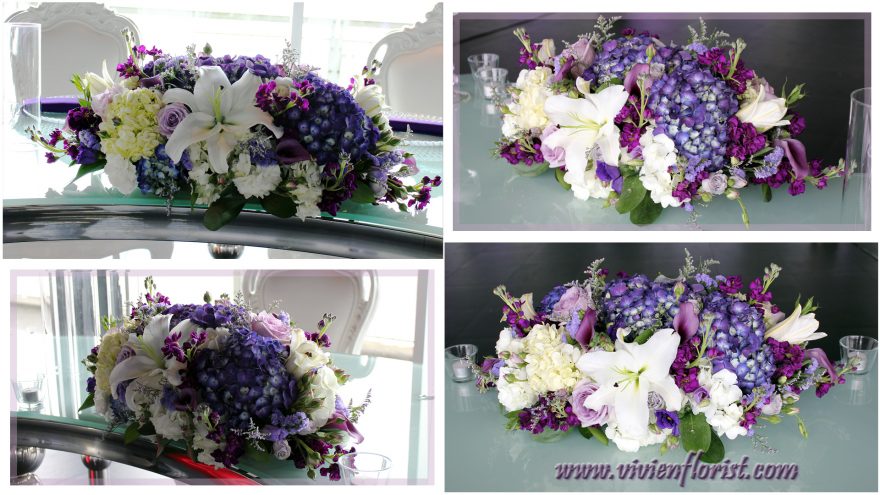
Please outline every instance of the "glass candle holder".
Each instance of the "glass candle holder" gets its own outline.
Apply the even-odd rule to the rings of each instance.
[[[19,406],[20,409],[28,411],[37,411],[42,409],[44,376],[41,373],[36,375],[22,379],[17,379],[13,384]]]
[[[352,452],[352,453],[341,455],[338,461],[341,469],[341,475],[344,483],[350,485],[382,485],[388,483],[391,466],[391,459],[386,456],[380,454],[364,452]]]
[[[6,144],[14,144],[31,143],[26,136],[25,130],[31,127],[39,129],[41,122],[40,100],[41,96],[41,25],[34,23],[4,23],[2,30],[3,41],[0,47],[0,73],[2,77],[2,123]]]
[[[481,53],[477,54],[473,54],[467,57],[467,59],[470,69],[471,74],[476,75],[479,70],[485,68],[493,68],[498,67],[500,58],[498,54],[492,53]]]
[[[451,346],[445,349],[446,367],[447,373],[452,380],[456,382],[467,382],[473,380],[475,377],[472,366],[475,362],[475,358],[477,353],[477,346],[470,344],[460,344]]]
[[[506,90],[508,70],[503,68],[483,68],[477,71],[477,78],[481,86],[484,98],[488,100],[494,100],[496,97],[502,99]]]
[[[855,360],[851,373],[858,375],[866,374],[872,370],[876,362],[878,350],[878,341],[872,337],[864,336],[854,335],[842,337],[840,340],[841,358],[845,363],[851,360]]]
[[[850,100],[850,115],[847,139],[843,188],[844,203],[850,203],[844,210],[854,223],[864,224],[866,230],[870,230],[871,213],[871,88],[863,88],[852,92]]]

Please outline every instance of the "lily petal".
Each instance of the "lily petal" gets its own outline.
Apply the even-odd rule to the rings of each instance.
[[[174,163],[178,163],[180,160],[184,151],[191,145],[195,143],[200,142],[219,132],[221,128],[215,125],[215,121],[213,117],[204,113],[189,113],[177,126],[165,145],[166,152]]]
[[[170,322],[173,315],[160,315],[152,318],[144,330],[142,338],[144,346],[148,346],[153,352],[159,353],[161,348],[164,346],[165,340],[168,336],[170,332]]]
[[[647,430],[649,415],[649,409],[647,404],[649,388],[641,383],[632,382],[618,388],[618,391],[615,395],[615,400],[614,409],[618,424],[622,430],[633,435],[643,435]]]
[[[192,112],[198,110],[197,104],[194,94],[181,88],[169,88],[163,95],[163,101],[165,104],[176,103],[182,103],[189,107]]]
[[[155,361],[147,355],[136,355],[118,363],[111,371],[109,378],[112,397],[118,400],[117,388],[120,383],[139,377],[157,369]]]
[[[576,363],[576,367],[598,383],[602,384],[616,379],[618,374],[612,371],[616,362],[615,353],[604,351],[592,351],[581,356]]]
[[[220,67],[214,66],[207,67],[199,67],[200,76],[196,82],[193,92],[198,111],[212,114],[214,113],[213,104],[215,95],[218,89],[224,90],[231,87],[231,85],[226,75]]]
[[[273,123],[273,120],[271,115],[252,105],[239,109],[234,109],[234,111],[226,116],[226,124],[233,126],[240,126],[248,129],[254,125],[261,124],[269,129],[279,139],[283,134],[283,129]]]
[[[234,147],[237,140],[232,133],[222,132],[212,136],[207,139],[207,148],[209,160],[212,169],[217,173],[226,173],[228,170],[228,155]]]

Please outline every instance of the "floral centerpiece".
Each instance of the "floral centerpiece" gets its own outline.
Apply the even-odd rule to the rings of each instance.
[[[349,377],[343,370],[334,367],[328,351],[331,343],[325,332],[334,318],[326,314],[314,333],[295,327],[287,313],[256,311],[243,302],[223,296],[218,300],[201,304],[175,304],[156,290],[148,277],[146,296],[134,303],[129,316],[122,321],[105,320],[105,334],[82,362],[91,374],[87,380],[87,397],[81,410],[92,406],[113,427],[128,424],[124,437],[127,444],[142,435],[156,435],[160,451],[170,441],[183,442],[193,460],[216,467],[232,467],[247,453],[291,461],[297,469],[307,469],[310,478],[317,472],[334,480],[340,479],[338,457],[356,449],[345,444],[364,440],[354,425],[369,402],[369,395],[362,405],[345,404],[337,393]]]
[[[661,452],[681,446],[688,451],[702,451],[704,462],[718,462],[724,458],[723,438],[751,437],[758,443],[766,441],[755,426],[759,419],[778,424],[786,415],[796,418],[801,434],[808,435],[798,413],[797,400],[811,386],[821,398],[850,371],[852,363],[835,367],[820,348],[810,348],[808,343],[822,337],[812,298],[804,304],[796,303],[787,317],[774,302],[770,287],[782,269],[772,264],[744,290],[741,276],[711,275],[712,259],[697,266],[688,253],[685,266],[675,278],[623,274],[609,281],[599,259],[587,269],[587,278],[555,287],[535,307],[531,293],[515,299],[502,285],[495,292],[505,303],[502,320],[508,326],[499,334],[495,356],[487,357],[477,369],[480,390],[495,387],[508,420],[507,429],[540,433],[578,429],[585,437],[613,443],[622,451],[634,452],[645,446],[659,444]]]
[[[593,32],[566,46],[557,54],[552,38],[534,44],[522,28],[514,32],[522,44],[520,62],[525,66],[511,90],[511,100],[503,103],[503,138],[497,143],[496,154],[530,175],[547,166],[555,169],[557,181],[579,199],[600,198],[636,224],[654,223],[665,208],[680,207],[692,212],[695,206],[721,196],[740,202],[743,222],[748,226],[749,218],[739,190],[749,186],[761,186],[765,201],[772,199],[772,191],[785,185],[792,196],[802,194],[809,183],[823,190],[828,180],[841,174],[843,167],[808,159],[803,143],[796,139],[805,129],[805,119],[793,109],[805,96],[803,84],[779,91],[745,64],[743,39],[730,41],[726,32],[709,33],[702,21],[699,29],[691,28],[691,40],[684,46],[663,43],[656,34],[625,29],[618,37],[611,32],[616,18],[606,19],[600,16]]]
[[[382,91],[372,77],[379,64],[367,68],[345,89],[318,76],[312,67],[299,64],[289,45],[279,65],[262,56],[213,56],[209,45],[199,54],[191,45],[186,55],[175,56],[133,44],[129,58],[116,66],[116,75],[89,73],[72,79],[81,96],[78,107],[69,110],[64,128],[43,136],[32,129],[32,138],[46,148],[49,163],[64,157],[79,168],[76,177],[103,170],[113,186],[125,195],[138,190],[170,200],[179,194],[191,199],[192,205],[210,205],[203,220],[207,228],[218,229],[236,217],[248,202],[259,202],[267,212],[280,217],[319,217],[322,212],[335,216],[344,201],[396,204],[402,211],[423,209],[430,200],[432,187],[440,186],[440,176],[411,180],[418,170],[414,156],[398,148],[403,141],[392,133]]]

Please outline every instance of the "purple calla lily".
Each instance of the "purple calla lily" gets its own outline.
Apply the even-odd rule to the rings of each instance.
[[[805,355],[809,358],[816,359],[819,363],[819,365],[826,369],[831,379],[831,383],[837,383],[838,379],[838,375],[835,370],[833,363],[831,363],[825,352],[820,348],[810,348],[805,351]]]
[[[289,132],[285,132],[285,134],[279,139],[275,150],[280,163],[287,165],[311,159],[310,155],[303,145]]]
[[[592,308],[588,308],[585,312],[577,329],[572,336],[583,348],[586,348],[593,337],[595,326],[598,320],[598,315],[596,310]]]
[[[326,429],[337,429],[346,432],[355,443],[361,443],[364,438],[351,421],[344,415],[338,411],[336,411],[324,427]]]
[[[633,95],[638,88],[638,78],[643,74],[650,74],[650,68],[649,64],[639,63],[632,66],[632,67],[625,77],[624,83],[624,87],[627,92]],[[650,79],[646,79],[646,90],[650,85]]]
[[[810,172],[810,168],[807,159],[805,147],[799,140],[789,138],[777,140],[775,144],[782,148],[796,175],[796,179],[802,179],[808,176]]]
[[[692,337],[697,333],[699,326],[699,319],[694,304],[690,302],[684,302],[680,304],[678,314],[674,317],[673,324],[674,329],[681,335],[683,343]]]

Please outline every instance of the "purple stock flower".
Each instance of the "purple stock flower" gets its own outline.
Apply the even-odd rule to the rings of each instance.
[[[792,117],[789,119],[790,123],[787,127],[790,134],[793,138],[798,136],[805,130],[806,124],[805,120],[803,116],[796,112],[792,112]]]

